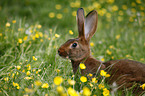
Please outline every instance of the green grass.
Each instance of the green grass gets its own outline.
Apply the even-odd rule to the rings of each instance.
[[[91,40],[95,44],[91,48],[93,56],[97,59],[106,61],[110,60],[121,59],[130,59],[145,63],[145,57],[144,53],[145,47],[145,31],[145,20],[144,3],[139,3],[139,0],[121,1],[115,1],[112,3],[102,0],[96,2],[102,6],[99,8],[91,7],[96,4],[94,0],[80,0],[81,4],[75,7],[70,6],[77,1],[73,0],[62,0],[64,1],[56,0],[52,1],[48,0],[45,1],[41,0],[25,0],[21,1],[17,0],[1,0],[0,3],[0,95],[5,96],[17,96],[21,95],[25,96],[29,95],[31,96],[36,95],[47,96],[56,96],[60,94],[57,91],[57,85],[55,85],[53,81],[56,76],[60,76],[64,79],[61,85],[64,89],[64,93],[68,93],[68,88],[71,87],[75,89],[75,91],[80,92],[84,86],[88,87],[92,94],[92,95],[103,96],[103,89],[99,89],[98,86],[100,84],[104,84],[105,88],[110,89],[110,86],[103,82],[104,78],[100,82],[93,84],[88,77],[88,81],[84,83],[80,81],[80,74],[77,79],[73,77],[72,67],[70,61],[66,59],[62,59],[57,53],[57,50],[61,44],[62,44],[68,39],[77,37],[76,17],[72,15],[73,11],[75,13],[79,7],[84,7],[86,15],[90,10],[95,9],[98,11],[98,19],[99,19],[97,31]],[[76,80],[75,86],[69,85],[67,81],[70,78]],[[49,87],[47,88],[43,88],[41,87],[43,83],[48,83]],[[56,16],[53,18],[49,17],[49,12],[53,12]],[[61,5],[61,9],[57,10],[55,7],[56,3]],[[132,91],[127,91],[125,96],[130,96]],[[35,83],[38,79],[42,83],[40,86]],[[61,14],[63,18],[59,19],[57,18],[57,14]],[[111,9],[115,4],[118,8],[117,10]],[[127,6],[127,10],[122,8],[123,4]],[[69,30],[73,30],[73,35],[69,34]],[[120,96],[122,92],[118,92],[115,96]],[[31,80],[23,79],[26,77],[31,77]],[[20,90],[15,84],[13,83],[18,83],[20,87]],[[38,60],[32,60],[34,55]],[[6,26],[6,23],[10,23],[10,26]],[[17,66],[21,66],[21,68],[17,70]],[[109,13],[112,17],[107,17]],[[29,69],[28,63],[29,65],[30,63],[31,69]],[[30,71],[30,76],[26,73]],[[16,20],[16,23],[13,23],[13,20]],[[90,83],[94,85],[91,88]],[[29,87],[29,91],[25,90]],[[38,28],[40,24],[42,27]],[[19,41],[22,40],[22,43]],[[103,10],[106,9],[106,11]]]

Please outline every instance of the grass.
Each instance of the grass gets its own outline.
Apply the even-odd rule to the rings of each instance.
[[[112,0],[106,1],[99,1],[91,0],[81,1],[70,0],[72,1],[63,0],[63,2],[58,0],[51,1],[35,0],[25,0],[21,1],[17,0],[1,0],[0,11],[0,52],[0,95],[5,96],[16,96],[20,95],[27,96],[38,95],[47,96],[66,95],[71,94],[76,92],[82,92],[81,90],[89,94],[91,92],[91,96],[95,95],[100,96],[106,96],[110,88],[111,87],[104,82],[105,77],[101,75],[101,82],[93,83],[88,75],[87,82],[83,82],[80,80],[81,76],[79,74],[77,80],[73,74],[72,67],[70,61],[66,59],[62,59],[57,53],[57,50],[61,44],[62,44],[68,39],[77,37],[78,33],[77,32],[76,20],[75,18],[76,12],[79,7],[84,7],[86,15],[90,10],[95,9],[98,11],[98,19],[99,19],[97,31],[91,40],[92,45],[91,47],[92,53],[95,58],[99,60],[105,61],[119,59],[130,59],[145,63],[145,57],[144,53],[145,47],[145,42],[144,38],[145,34],[144,29],[145,31],[144,2],[139,0],[127,1],[116,1]],[[58,76],[62,76],[59,79],[63,78],[63,83],[57,81],[57,83],[61,83],[60,85],[55,85],[54,78]],[[67,79],[75,80],[76,84],[71,86]],[[130,96],[132,91],[127,91],[125,96]],[[115,96],[120,96],[122,92],[117,92]],[[99,88],[100,84],[103,84],[104,88]],[[72,30],[73,34],[69,34],[69,30]],[[63,87],[64,91],[60,91]],[[72,88],[76,90],[70,89]],[[111,95],[112,93],[108,93]],[[47,83],[49,86],[48,88]]]

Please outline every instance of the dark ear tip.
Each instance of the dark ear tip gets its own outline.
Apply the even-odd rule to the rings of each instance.
[[[78,8],[78,10],[85,10],[82,8]]]
[[[98,12],[95,10],[93,10],[89,12],[86,17],[91,14],[95,14],[98,15]]]
[[[84,9],[83,8],[79,8],[77,11],[77,15],[80,11],[81,12],[84,14]]]

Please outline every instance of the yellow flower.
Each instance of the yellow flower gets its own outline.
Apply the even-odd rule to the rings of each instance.
[[[18,86],[17,85],[17,89],[20,89],[22,87]]]
[[[4,80],[7,81],[10,79],[7,77],[5,77]]]
[[[48,83],[45,83],[40,87],[44,88],[48,88],[49,87]]]
[[[90,96],[91,94],[91,92],[89,88],[85,87],[83,87],[83,95],[86,96]]]
[[[55,85],[59,85],[63,82],[63,78],[60,76],[58,76],[54,78],[54,83]]]
[[[129,20],[131,22],[135,21],[134,20],[133,17],[130,17]]]
[[[56,88],[58,93],[60,94],[64,92],[64,88],[61,86],[59,86]]]
[[[56,69],[56,72],[59,73],[61,71],[58,69]]]
[[[69,79],[68,78],[68,82],[70,85],[74,85],[76,82],[76,81]]]
[[[112,7],[112,11],[117,11],[118,10],[118,6],[114,5]]]
[[[41,32],[39,32],[39,36],[42,37],[43,37],[43,33]]]
[[[42,82],[41,84],[41,81],[38,80],[33,83],[37,86],[41,86]]]
[[[13,81],[13,86],[17,88],[18,89],[20,89],[20,87],[18,83],[14,83]]]
[[[23,78],[27,80],[32,79],[32,77],[24,77],[26,78]]]
[[[107,3],[111,3],[110,4],[114,3],[115,0],[107,0]]]
[[[145,8],[142,6],[140,6],[140,10],[145,10]]]
[[[21,67],[22,66],[17,66],[15,67],[19,70]]]
[[[69,34],[73,35],[73,34],[72,30],[69,30]]]
[[[92,87],[93,87],[93,84],[91,83],[88,84]]]
[[[123,17],[122,16],[118,16],[118,21],[123,21]]]
[[[10,27],[10,23],[8,21],[5,26],[8,27]]]
[[[34,56],[32,57],[34,61],[37,61],[37,58]]]
[[[105,52],[109,55],[113,54],[112,53],[112,52],[108,50]]]
[[[136,9],[134,8],[133,8],[130,10],[134,13],[136,13]]]
[[[26,35],[23,39],[25,42],[27,40],[27,36]]]
[[[86,68],[85,64],[81,63],[79,64],[81,65],[79,65],[81,69],[86,69]]]
[[[17,42],[22,43],[23,42],[21,38],[17,40],[19,41]]]
[[[54,18],[55,17],[55,13],[54,12],[50,12],[49,15],[50,18]]]
[[[36,33],[35,36],[37,38],[39,38],[39,34]]]
[[[110,93],[108,89],[107,91],[107,88],[104,88],[103,91],[103,96],[109,96]]]
[[[89,72],[89,76],[92,77],[94,75],[90,73]]]
[[[124,15],[123,11],[120,10],[119,13],[119,15]]]
[[[116,35],[116,39],[119,39],[120,37],[120,35]]]
[[[14,78],[15,74],[13,72],[12,74],[12,78]]]
[[[145,83],[140,86],[144,91],[145,88]]]
[[[79,8],[81,3],[80,1],[75,1],[77,2],[72,2],[71,1],[70,6],[73,7]]]
[[[101,58],[101,61],[105,61],[105,59],[103,58]]]
[[[72,14],[72,16],[76,16],[77,12],[75,11],[73,11]]]
[[[59,4],[56,4],[55,7],[58,11],[59,10],[63,7]]]
[[[26,75],[30,75],[31,73],[32,72],[28,71],[27,70]]]
[[[111,13],[106,13],[106,17],[110,19],[111,17]]]
[[[55,37],[59,38],[60,36],[61,35],[55,34]]]
[[[81,76],[80,80],[83,82],[86,82],[87,80],[88,79],[84,76]]]
[[[75,3],[75,7],[79,8],[81,3],[80,1],[76,1]]]
[[[0,36],[2,36],[2,33],[0,33]]]
[[[125,10],[127,10],[127,6],[126,5],[122,5],[122,8]]]
[[[135,4],[137,3],[133,2],[130,4],[134,7],[137,5]]]
[[[104,84],[100,84],[98,85],[99,89],[103,89],[104,88]]]
[[[104,16],[107,11],[105,11],[107,10],[103,8],[102,10],[98,10],[98,14],[101,16]]]
[[[12,22],[13,24],[16,23],[16,20],[13,20]]]
[[[63,15],[61,14],[57,14],[56,17],[58,19],[62,19]]]
[[[93,79],[92,77],[92,82],[95,83],[97,83],[97,81],[95,77]]]
[[[109,46],[110,49],[114,49],[114,46],[112,45]]]
[[[114,59],[113,55],[111,58]]]
[[[101,76],[106,76],[107,72],[106,72],[103,70],[101,70],[100,73]]]
[[[41,25],[37,25],[37,27],[39,30],[42,26]]]
[[[105,78],[106,76],[106,78],[111,76],[109,75],[111,74],[106,74]]]
[[[98,2],[94,2],[93,5],[94,8],[99,9],[101,8],[101,6]]]
[[[135,1],[139,4],[141,4],[141,0],[137,0]]]
[[[69,87],[67,91],[70,96],[79,96],[75,90],[73,88]]]
[[[91,41],[90,46],[93,47],[94,45],[93,41],[92,43]]]
[[[25,92],[28,93],[32,93],[34,90],[33,89],[25,88]]]
[[[27,70],[31,70],[31,66],[29,66],[28,65]]]

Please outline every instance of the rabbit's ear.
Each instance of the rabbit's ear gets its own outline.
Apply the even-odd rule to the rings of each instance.
[[[77,11],[77,16],[76,17],[78,26],[79,38],[85,38],[84,27],[84,23],[85,21],[84,16],[84,12],[83,8],[79,8]]]
[[[98,19],[98,15],[96,10],[94,10],[89,13],[88,14],[86,17],[85,22],[85,36],[86,40],[90,41],[90,39],[94,34],[96,32]]]

